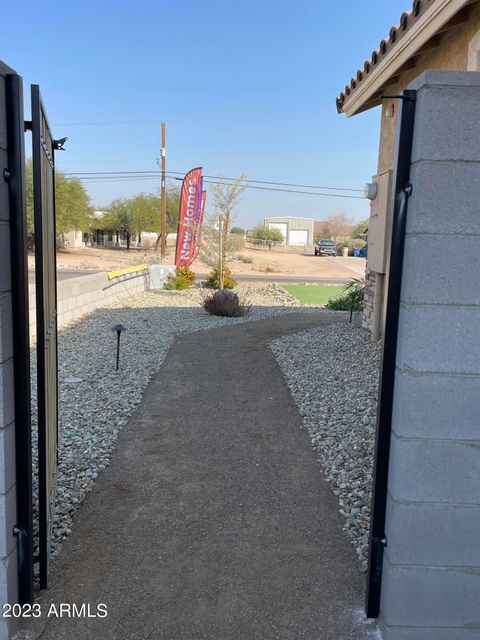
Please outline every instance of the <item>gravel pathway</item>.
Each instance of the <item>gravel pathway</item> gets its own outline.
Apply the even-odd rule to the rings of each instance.
[[[244,318],[233,319],[207,315],[200,305],[205,292],[198,289],[179,292],[173,291],[147,292],[95,311],[59,331],[59,458],[56,513],[53,528],[53,554],[58,555],[62,541],[70,535],[73,515],[94,485],[97,475],[108,465],[118,434],[141,399],[146,386],[154,374],[159,370],[176,335],[266,318],[275,314],[303,310],[279,287],[272,285],[256,289],[238,288],[239,297],[251,308]],[[33,468],[37,470],[37,448],[35,350],[32,349],[32,414]],[[128,328],[121,338],[120,370],[115,372],[116,334],[110,329],[119,322]],[[38,519],[37,490],[38,478],[34,476],[34,510],[35,544],[37,543]],[[70,376],[80,377],[82,382],[70,383],[65,380]]]
[[[270,345],[282,369],[289,387],[303,417],[304,424],[310,435],[313,445],[319,456],[326,478],[331,484],[340,506],[339,510],[344,518],[344,529],[351,538],[365,570],[367,565],[368,539],[378,385],[380,353],[380,344],[373,345],[367,332],[355,325],[343,323],[309,330],[275,340]]]
[[[75,516],[73,532],[51,569],[49,590],[38,595],[42,611],[52,602],[103,603],[108,607],[108,618],[67,618],[30,620],[39,626],[42,640],[100,639],[109,640],[362,640],[374,637],[374,625],[361,615],[365,584],[354,552],[343,532],[334,494],[320,472],[307,435],[302,429],[302,418],[268,344],[273,338],[338,321],[339,313],[311,310],[305,313],[278,314],[263,321],[221,327],[198,334],[177,336],[159,372],[151,380],[138,407],[120,433],[110,466],[99,476],[96,487]]]

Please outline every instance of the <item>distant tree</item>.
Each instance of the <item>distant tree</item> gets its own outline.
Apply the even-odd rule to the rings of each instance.
[[[260,224],[254,228],[250,235],[253,239],[262,240],[268,242],[283,242],[285,239],[282,233],[279,229],[269,227],[262,224]]]
[[[356,225],[352,231],[352,238],[356,239],[357,238],[365,239],[364,238],[364,237],[367,231],[369,222],[369,218],[361,221]]]
[[[136,219],[139,226],[138,231],[147,231],[157,233],[157,237],[155,250],[158,250],[161,239],[161,199],[159,193],[153,194],[139,194],[132,199]],[[181,187],[174,185],[170,185],[166,191],[166,233],[176,233],[178,225],[181,192]]]
[[[132,205],[132,199],[122,198],[117,198],[110,204],[101,221],[104,228],[117,231],[117,245],[119,241],[119,232],[125,232],[127,244],[127,250],[130,250],[131,235],[138,231],[137,224]]]
[[[78,229],[82,231],[87,231],[90,226],[93,210],[91,206],[89,197],[81,181],[76,178],[68,178],[60,173],[56,173],[55,180],[56,202],[56,227],[57,233],[64,233],[73,229]]]
[[[231,234],[241,235],[245,235],[246,231],[242,228],[237,226],[233,227],[232,227],[230,231]]]
[[[118,198],[113,201],[100,222],[96,221],[97,228],[100,224],[104,227],[117,232],[117,244],[119,232],[124,232],[127,237],[127,248],[130,248],[130,236],[135,233],[139,234],[139,240],[142,231],[157,233],[157,239],[155,249],[159,247],[161,236],[161,200],[158,193],[149,194],[140,193],[128,198]],[[175,185],[167,188],[166,217],[166,234],[176,232],[178,223],[181,189]]]
[[[56,230],[58,235],[76,229],[83,231],[89,231],[92,221],[93,211],[88,194],[80,180],[76,178],[70,178],[57,170],[55,175]],[[34,233],[34,216],[33,169],[32,162],[30,158],[26,164],[26,189],[27,211],[27,229],[29,233]]]
[[[129,203],[132,211],[133,225],[138,236],[139,244],[141,241],[141,231],[151,232],[158,231],[160,223],[160,198],[154,194],[150,194],[140,193],[130,198]]]
[[[166,216],[166,228],[167,233],[176,233],[178,228],[179,214],[181,195],[181,187],[174,184],[167,187]],[[157,245],[159,244],[159,240],[157,240]],[[159,239],[161,236],[159,233]]]
[[[328,226],[329,234],[332,239],[351,237],[352,230],[355,225],[353,218],[349,217],[343,212],[339,213],[333,214],[325,218],[325,222]]]

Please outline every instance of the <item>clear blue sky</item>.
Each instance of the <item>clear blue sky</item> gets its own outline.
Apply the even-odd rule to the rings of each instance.
[[[181,172],[200,165],[207,174],[234,176],[245,172],[252,179],[319,185],[360,188],[375,173],[378,147],[379,108],[350,119],[336,113],[335,98],[404,11],[410,9],[410,0],[328,2],[323,0],[232,1],[92,0],[73,2],[23,0],[9,5],[12,20],[5,15],[0,28],[0,57],[24,77],[26,93],[30,83],[39,83],[55,137],[68,136],[67,151],[57,156],[59,168],[66,171],[131,171],[156,170],[159,153],[161,119],[167,122],[167,169]],[[238,223],[249,228],[268,215],[302,215],[319,219],[342,210],[356,219],[368,217],[367,201],[248,190],[238,208]],[[94,205],[101,208],[117,196],[156,189],[153,180],[138,182],[111,182],[87,184]]]

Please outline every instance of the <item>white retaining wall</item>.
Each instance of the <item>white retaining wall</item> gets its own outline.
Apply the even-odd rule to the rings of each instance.
[[[109,304],[126,297],[132,296],[145,291],[149,289],[149,274],[135,275],[129,274],[128,279],[119,278],[112,280],[108,280],[107,273],[97,273],[92,275],[82,276],[57,282],[58,327],[59,327],[82,316],[98,308]],[[35,316],[36,310],[35,285],[30,285],[30,333],[32,337],[36,335],[36,323]]]

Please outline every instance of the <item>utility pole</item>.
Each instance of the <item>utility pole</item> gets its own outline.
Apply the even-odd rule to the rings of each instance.
[[[166,129],[165,122],[162,121],[161,126],[161,258],[163,262],[166,258],[166,181]]]
[[[219,257],[220,285],[220,289],[223,290],[224,288],[224,271],[223,248],[223,216],[219,216]]]

